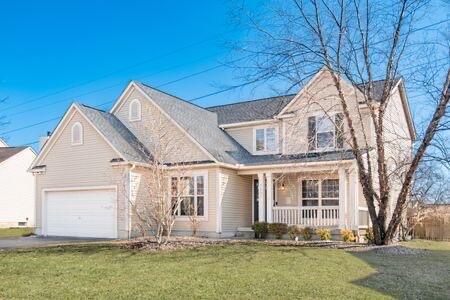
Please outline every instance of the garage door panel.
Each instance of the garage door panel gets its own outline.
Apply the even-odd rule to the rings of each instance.
[[[94,237],[113,238],[117,238],[117,221],[115,192],[112,190],[87,190],[83,191],[63,191],[47,192],[46,199],[46,234],[56,236]]]

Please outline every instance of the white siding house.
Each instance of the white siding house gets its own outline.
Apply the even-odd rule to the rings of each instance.
[[[35,152],[29,147],[8,147],[5,142],[1,142],[0,147],[0,227],[16,227],[20,226],[27,227],[34,227],[35,223],[35,182],[33,174],[29,173],[28,169],[36,156]]]

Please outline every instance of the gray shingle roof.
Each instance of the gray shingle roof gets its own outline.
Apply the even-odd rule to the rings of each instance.
[[[0,147],[0,163],[4,161],[17,154],[23,150],[27,148],[28,147]]]
[[[325,161],[335,161],[350,160],[354,158],[354,156],[351,150],[341,150],[339,151],[333,151],[312,153],[308,153],[289,155],[263,155],[253,156],[247,161],[242,163],[249,166],[266,165],[280,164],[301,163],[314,162]]]
[[[238,143],[227,133],[218,127],[218,122],[216,114],[205,109],[176,97],[168,94],[139,82],[135,82],[142,90],[174,120],[217,160],[224,163],[237,164],[251,156],[249,152]]]
[[[113,146],[119,153],[123,155],[126,160],[135,162],[146,163],[152,158],[149,152],[128,128],[116,117],[110,113],[81,104],[75,103],[74,105],[81,110],[84,114]]]
[[[269,119],[275,116],[294,98],[296,94],[292,94],[290,95],[286,95],[267,98],[248,101],[229,104],[210,107],[205,108],[209,111],[217,113],[219,125],[260,120]]]
[[[387,80],[378,80],[376,81],[372,81],[372,95],[375,101],[380,101],[381,99],[384,87],[385,81]],[[365,88],[367,84],[365,83],[359,83],[361,84],[356,84],[357,88],[364,92]],[[401,77],[396,77],[398,78],[394,78],[393,81],[392,87],[394,87],[401,79]]]

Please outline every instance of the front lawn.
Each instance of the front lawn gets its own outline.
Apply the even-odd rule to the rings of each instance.
[[[0,228],[0,239],[3,238],[19,237],[24,236],[28,236],[32,234],[33,233],[33,229],[31,228]]]
[[[55,299],[80,298],[239,298],[251,299],[282,298],[418,298],[450,299],[450,243],[422,242],[410,242],[408,247],[432,249],[427,253],[419,255],[389,255],[372,252],[352,253],[334,249],[301,248],[260,245],[237,245],[215,246],[196,249],[157,253],[123,250],[111,245],[66,246],[41,249],[0,252],[0,298],[51,298]]]

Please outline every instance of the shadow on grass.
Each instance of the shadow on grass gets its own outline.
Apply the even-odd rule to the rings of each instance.
[[[450,299],[450,250],[426,250],[418,254],[398,254],[380,253],[376,251],[358,252],[354,252],[351,254],[369,265],[374,269],[374,273],[367,277],[351,282],[354,284],[374,290],[395,298],[410,299]]]

